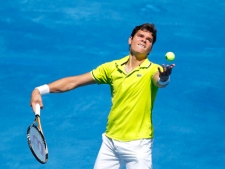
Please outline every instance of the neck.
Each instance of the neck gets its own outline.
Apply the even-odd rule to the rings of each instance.
[[[126,73],[129,73],[137,67],[143,62],[144,62],[144,61],[147,57],[148,56],[143,57],[142,55],[142,57],[138,57],[135,55],[130,54],[129,57],[129,59],[125,66],[125,69]]]

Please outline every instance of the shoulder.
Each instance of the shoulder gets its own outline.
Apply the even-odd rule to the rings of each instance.
[[[160,65],[152,62],[151,63],[152,68],[157,69],[159,68],[157,67],[162,67]]]
[[[124,58],[116,60],[110,61],[111,62],[106,62],[100,65],[96,68],[91,71],[92,75],[97,82],[100,83],[108,83],[110,82],[111,74],[118,69],[118,66],[122,64],[126,59],[126,57],[124,57]]]
[[[150,62],[149,71],[150,75],[153,76],[158,73],[158,68],[162,68],[161,67],[159,64],[152,62]]]
[[[99,69],[104,69],[108,71],[112,71],[117,68],[117,67],[122,65],[128,61],[129,57],[130,56],[125,56],[125,57],[115,60],[114,60],[107,62],[104,63],[98,66],[97,69],[101,68]]]
[[[155,63],[151,61],[147,58],[140,66],[141,67],[146,69],[151,72],[156,73],[154,72],[158,71],[158,67],[160,67],[160,65]]]

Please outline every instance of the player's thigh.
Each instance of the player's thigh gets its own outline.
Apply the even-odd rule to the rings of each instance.
[[[127,160],[126,158],[126,165],[127,169],[152,169],[152,148],[153,140],[151,139],[142,139],[142,140],[131,143],[130,148],[131,149],[130,156]]]
[[[121,160],[117,155],[114,150],[114,145],[111,139],[107,138],[103,133],[102,139],[103,141],[96,160],[95,163],[94,169],[122,169],[124,165],[124,164]]]

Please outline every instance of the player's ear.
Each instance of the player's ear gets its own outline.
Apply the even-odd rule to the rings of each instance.
[[[128,40],[128,44],[131,45],[132,39],[131,35],[130,38]]]

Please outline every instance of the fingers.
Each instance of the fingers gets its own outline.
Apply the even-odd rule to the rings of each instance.
[[[170,65],[171,69],[176,66],[174,65],[176,64],[172,64]]]
[[[172,65],[167,66],[167,69],[169,76],[172,72],[173,67],[175,67],[175,64],[170,64]]]
[[[159,66],[158,68],[159,74],[163,73],[162,72]]]
[[[162,66],[162,71],[159,67],[158,69],[160,77],[161,76],[170,76],[170,75],[172,72],[173,67],[175,67],[175,64],[167,65],[165,66],[163,63]]]
[[[37,111],[36,110],[36,104],[39,104],[41,109],[42,108],[43,108],[42,98],[39,91],[38,90],[34,90],[31,95],[30,104],[30,105],[32,108],[33,112]]]

